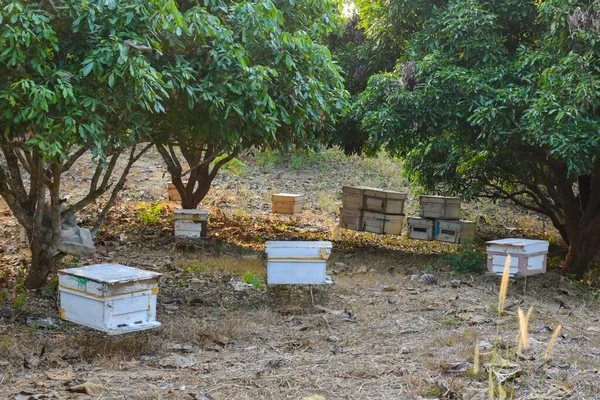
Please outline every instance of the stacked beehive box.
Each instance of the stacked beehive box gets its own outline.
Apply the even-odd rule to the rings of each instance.
[[[420,196],[420,217],[411,217],[407,218],[409,235],[410,239],[431,240],[436,240],[454,243],[463,243],[472,241],[475,233],[476,223],[471,221],[467,221],[459,219],[460,209],[460,199],[456,197],[449,197],[426,195]]]
[[[404,219],[404,203],[408,194],[398,192],[359,186],[357,187],[343,186],[342,207],[340,210],[340,227],[358,231],[365,231],[380,234],[391,234],[400,235]]]

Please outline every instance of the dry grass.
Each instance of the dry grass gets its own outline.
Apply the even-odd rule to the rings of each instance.
[[[262,256],[257,255],[235,256],[217,256],[203,255],[199,258],[195,258],[178,261],[173,266],[178,270],[192,274],[213,273],[220,273],[227,272],[227,273],[241,276],[248,272],[258,276],[265,276],[266,273]]]
[[[336,214],[341,206],[341,202],[336,198],[334,194],[323,190],[317,191],[317,208],[327,213],[332,214]]]

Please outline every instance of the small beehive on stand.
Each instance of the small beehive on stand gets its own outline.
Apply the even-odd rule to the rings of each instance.
[[[326,275],[326,263],[331,253],[332,245],[329,241],[266,241],[267,265],[267,284],[302,284],[309,285],[330,283]]]
[[[197,209],[174,209],[175,236],[177,238],[195,238],[206,237],[208,216],[208,211]]]
[[[434,233],[434,229],[435,221],[432,219],[428,219],[416,217],[408,217],[407,220],[409,239],[428,240],[433,240]]]
[[[110,335],[118,334],[154,328],[160,326],[160,322],[156,322],[156,302],[159,289],[159,281],[161,274],[116,264],[99,264],[78,268],[66,269],[58,271],[61,319],[90,327],[105,332]]]
[[[279,193],[272,195],[272,213],[289,214],[293,214],[300,213],[302,210],[305,196],[300,194]]]
[[[427,218],[447,220],[455,220],[459,219],[460,207],[460,198],[456,197],[450,197],[427,195],[422,195],[420,198],[420,217]]]
[[[511,276],[517,275],[526,276],[544,273],[546,272],[547,257],[549,245],[549,241],[514,238],[508,238],[504,239],[496,240],[486,242],[487,246],[487,257],[488,255],[487,267],[489,271],[499,275],[503,274],[508,254],[511,257],[509,271]]]
[[[458,243],[462,244],[468,242],[472,242],[474,238],[476,227],[476,223],[471,221],[461,220],[435,220],[435,231],[434,238],[435,240],[453,243]]]

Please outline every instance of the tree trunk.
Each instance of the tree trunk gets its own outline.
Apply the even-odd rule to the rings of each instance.
[[[37,289],[43,287],[49,274],[53,271],[56,261],[56,245],[52,245],[51,240],[52,235],[50,230],[38,227],[37,231],[28,230],[28,234],[30,238],[33,236],[30,247],[32,257],[31,262],[24,284],[27,289]]]
[[[193,198],[193,196],[181,196],[182,198],[182,209],[184,209],[189,210],[194,209],[198,206],[199,202],[195,202]]]
[[[569,251],[566,258],[564,271],[566,274],[573,275],[579,278],[583,276],[588,270],[590,264],[594,258],[600,251],[600,234],[597,232],[590,232],[590,230],[580,230],[576,233],[573,233],[569,236],[570,240]]]
[[[178,144],[184,158],[188,164],[190,169],[184,172],[175,152],[172,145],[165,145],[158,142],[154,142],[157,150],[161,155],[171,176],[171,181],[180,195],[183,209],[195,209],[206,196],[210,189],[211,185],[219,170],[228,162],[235,158],[236,154],[230,154],[213,163],[216,158],[223,153],[215,151],[212,146],[197,142],[191,145],[190,139],[187,140],[182,137],[178,139]],[[189,172],[189,179],[185,186],[182,179]]]

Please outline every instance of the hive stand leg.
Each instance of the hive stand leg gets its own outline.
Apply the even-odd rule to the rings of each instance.
[[[311,298],[312,306],[314,307],[315,305],[313,293],[313,290],[312,285],[309,285],[309,289]]]

